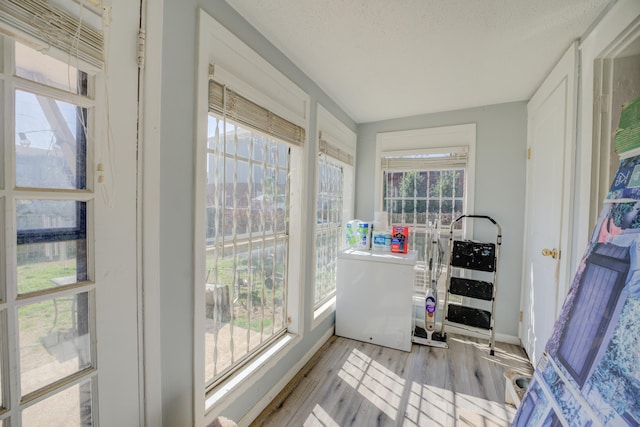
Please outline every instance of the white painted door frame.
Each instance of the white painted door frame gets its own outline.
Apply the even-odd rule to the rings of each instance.
[[[574,252],[572,259],[571,272],[576,270],[600,212],[601,205],[609,185],[610,148],[603,145],[601,122],[608,119],[607,109],[602,108],[603,104],[599,97],[602,93],[593,87],[597,85],[601,88],[599,80],[602,75],[603,59],[614,55],[629,41],[632,34],[638,34],[640,23],[640,3],[636,0],[618,0],[608,12],[580,44],[580,94],[577,156],[576,183],[576,197],[572,245]],[[606,114],[607,118],[602,118],[602,113]]]
[[[139,126],[138,137],[137,222],[139,274],[138,279],[140,319],[140,374],[143,379],[144,386],[141,392],[143,426],[163,426],[162,407],[161,331],[160,274],[160,148],[162,78],[162,59],[164,2],[138,0],[141,13],[140,26],[140,41],[144,41],[144,49],[138,52],[139,78],[138,114]]]

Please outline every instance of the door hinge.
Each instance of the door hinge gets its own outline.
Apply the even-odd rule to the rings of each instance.
[[[523,311],[520,311],[519,316],[520,322],[524,321],[523,320]]]
[[[143,28],[139,28],[137,40],[137,64],[139,69],[143,69],[145,60],[145,51],[146,33]]]
[[[531,148],[528,148],[527,151],[527,159],[530,160],[531,158]]]

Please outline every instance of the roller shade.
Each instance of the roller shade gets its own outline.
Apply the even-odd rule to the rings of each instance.
[[[209,111],[231,119],[239,123],[265,133],[275,138],[300,146],[304,145],[305,137],[305,129],[286,120],[246,98],[224,85],[210,78],[209,83]]]
[[[328,141],[327,135],[320,131],[319,136],[319,152],[342,162],[350,166],[354,166],[354,156],[345,150],[338,147],[337,144]]]
[[[409,150],[403,151],[383,152],[381,158],[381,166],[383,170],[392,170],[396,171],[401,170],[438,169],[467,167],[468,158],[468,147],[464,146],[454,147],[438,148],[422,150]]]
[[[101,24],[101,11],[96,15],[96,9],[78,5],[70,1],[69,4],[78,9],[78,17],[46,0],[0,0],[0,32],[30,44],[37,43],[42,44],[44,48],[52,46],[69,55],[98,69],[102,69],[104,65],[104,39]],[[99,26],[91,26],[87,24],[90,17],[100,21]],[[85,4],[90,2],[85,0]]]

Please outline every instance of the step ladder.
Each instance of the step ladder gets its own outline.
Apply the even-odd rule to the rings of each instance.
[[[462,215],[451,223],[449,235],[449,256],[446,275],[447,290],[444,301],[444,317],[441,326],[440,334],[446,341],[445,325],[449,324],[475,332],[479,332],[488,336],[490,355],[494,356],[495,344],[495,318],[497,283],[497,271],[502,234],[500,225],[491,217],[484,215]],[[495,242],[482,242],[470,240],[453,240],[454,227],[460,222],[469,219],[490,221],[497,229]],[[485,301],[472,307],[450,302],[449,295],[456,295],[468,298],[470,302],[477,301]],[[461,274],[453,276],[454,267]],[[486,308],[479,308],[475,306],[483,306]]]

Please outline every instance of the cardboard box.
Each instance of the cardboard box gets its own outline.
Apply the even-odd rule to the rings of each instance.
[[[407,253],[408,251],[409,240],[408,239],[409,231],[409,227],[403,226],[393,226],[392,231],[391,252],[398,253]]]

